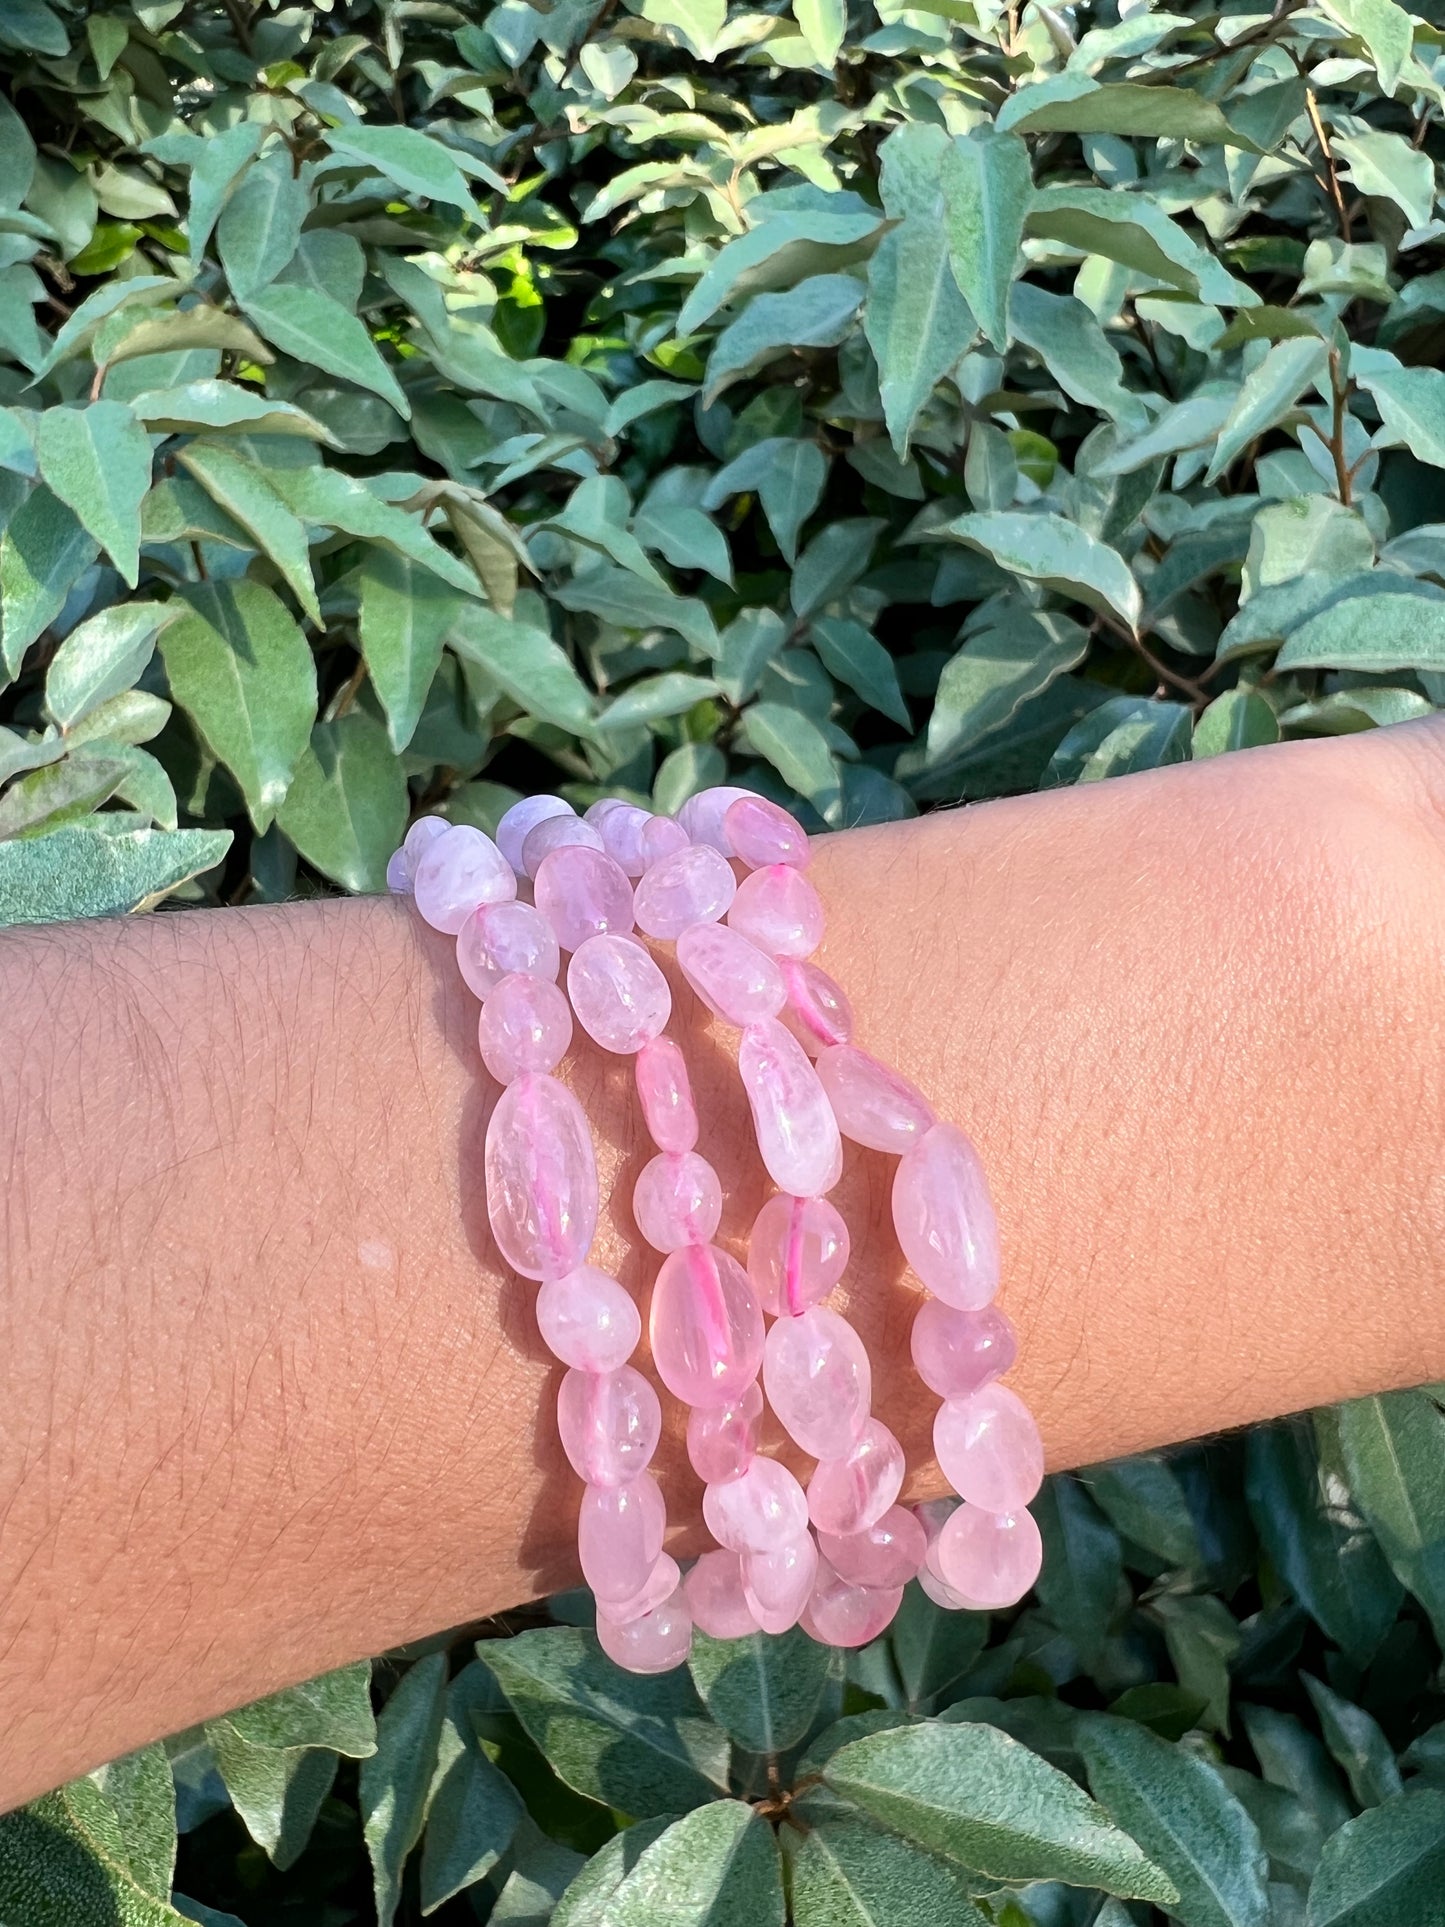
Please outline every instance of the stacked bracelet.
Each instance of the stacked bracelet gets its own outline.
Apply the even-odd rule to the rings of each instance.
[[[596,1599],[598,1638],[616,1662],[640,1672],[664,1671],[686,1659],[694,1624],[716,1638],[801,1626],[823,1644],[856,1647],[888,1626],[912,1577],[944,1608],[996,1609],[1019,1600],[1038,1576],[1042,1543],[1028,1508],[1044,1473],[1040,1436],[1022,1400],[997,1381],[1016,1356],[1012,1327],[992,1303],[999,1279],[998,1230],[975,1148],[913,1085],[851,1042],[852,1014],[842,989],[811,959],[823,936],[823,905],[808,878],[809,838],[787,811],[746,790],[719,787],[689,799],[674,819],[610,798],[579,816],[558,796],[529,797],[503,815],[495,839],[431,816],[413,824],[387,875],[435,929],[455,936],[459,970],[482,1004],[478,1037],[485,1068],[503,1087],[486,1132],[485,1173],[489,1219],[503,1260],[538,1285],[537,1320],[544,1342],[565,1367],[556,1413],[563,1449],[585,1487],[579,1518],[579,1562]],[[642,1335],[638,1308],[618,1280],[586,1263],[600,1208],[596,1160],[583,1107],[555,1074],[572,1041],[574,1019],[602,1050],[633,1057],[639,1106],[657,1152],[639,1176],[631,1202],[639,1232],[661,1258],[650,1298],[649,1341],[656,1377],[687,1410],[687,1453],[704,1486],[703,1517],[717,1545],[683,1575],[664,1547],[665,1503],[649,1468],[663,1429],[657,1390],[629,1361]],[[901,1444],[871,1409],[871,1365],[859,1333],[825,1301],[849,1265],[848,1228],[828,1196],[842,1173],[842,1139],[897,1157],[891,1212],[902,1253],[927,1291],[911,1329],[917,1374],[942,1400],[933,1429],[936,1459],[961,1502],[900,1506],[905,1467]],[[680,974],[721,1023],[740,1031],[738,1062],[762,1162],[777,1188],[757,1213],[744,1264],[714,1242],[723,1206],[718,1174],[698,1150],[699,1123],[682,1051],[666,1032],[673,1004],[669,984],[646,941],[672,945]],[[806,1485],[758,1449],[765,1397],[783,1431],[816,1463]]]

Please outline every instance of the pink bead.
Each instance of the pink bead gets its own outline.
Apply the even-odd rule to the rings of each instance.
[[[739,1071],[750,1103],[759,1152],[773,1182],[782,1190],[798,1196],[814,1196],[831,1189],[841,1174],[842,1154],[840,1136],[828,1099],[813,1067],[799,1043],[774,1019],[765,1019],[744,1028],[739,1048]]]
[[[628,803],[621,797],[608,795],[599,798],[587,807],[584,813],[585,820],[598,825],[610,814],[617,810],[637,807]]]
[[[785,1001],[785,987],[779,966],[749,941],[724,925],[700,924],[685,930],[676,942],[676,959],[690,985],[712,1012],[727,1022],[741,1027],[776,1015]]]
[[[599,1611],[596,1628],[599,1644],[610,1659],[632,1673],[649,1675],[668,1672],[685,1663],[691,1650],[692,1622],[680,1590],[642,1617],[618,1625]]]
[[[611,1373],[626,1363],[641,1337],[641,1319],[635,1302],[616,1279],[591,1265],[581,1264],[572,1272],[543,1281],[537,1296],[536,1313],[540,1333],[553,1354],[567,1365],[587,1373]]]
[[[859,1048],[845,1044],[822,1050],[815,1065],[842,1134],[863,1147],[902,1156],[937,1122],[936,1114],[914,1085]]]
[[[596,827],[571,814],[557,814],[545,818],[528,831],[522,845],[522,870],[533,880],[541,863],[552,850],[576,845],[602,851],[604,847],[603,839]]]
[[[397,849],[388,859],[385,876],[386,887],[390,893],[398,895],[410,895],[412,890],[409,862],[404,849]]]
[[[763,1203],[749,1237],[747,1267],[765,1313],[770,1317],[795,1316],[825,1297],[842,1276],[850,1254],[849,1234],[842,1216],[826,1198],[798,1198],[780,1191]]]
[[[786,959],[781,962],[787,997],[783,1020],[813,1057],[830,1046],[847,1044],[852,1036],[854,1020],[851,1005],[840,985],[816,964],[806,960]]]
[[[525,1072],[550,1073],[565,1055],[572,1038],[572,1016],[565,997],[557,985],[539,977],[514,972],[496,983],[482,1007],[478,1029],[481,1054],[489,1073],[501,1083],[510,1084]]]
[[[524,875],[523,848],[527,834],[538,824],[553,817],[576,817],[572,805],[556,795],[543,794],[523,798],[503,813],[497,824],[496,842],[516,875]]]
[[[683,1053],[673,1040],[659,1036],[642,1047],[635,1060],[635,1075],[640,1102],[649,1132],[660,1150],[677,1153],[693,1150],[698,1140],[698,1121]]]
[[[892,1208],[895,1227],[904,1255],[925,1286],[939,1298],[961,1310],[979,1309],[990,1301],[998,1288],[1000,1263],[997,1224],[979,1156],[964,1132],[950,1123],[938,1123],[900,1159],[893,1183]]]
[[[468,825],[452,825],[429,842],[412,872],[415,904],[427,923],[437,930],[456,936],[472,912],[483,903],[508,900],[516,896],[516,878],[499,849],[484,833]]]
[[[881,1587],[902,1586],[915,1577],[923,1565],[927,1549],[924,1528],[908,1509],[894,1505],[873,1525],[849,1536],[819,1534],[819,1548],[842,1578],[854,1584]]]
[[[1040,1488],[1044,1471],[1044,1454],[1037,1426],[1023,1401],[1007,1387],[993,1383],[964,1399],[945,1401],[936,1415],[933,1435],[935,1454],[946,1479],[961,1498],[989,1512],[1011,1512],[1026,1506]]]
[[[892,1431],[879,1420],[870,1417],[846,1454],[820,1460],[808,1483],[810,1518],[820,1533],[848,1536],[867,1530],[888,1512],[898,1497],[905,1471],[904,1452]]]
[[[771,1552],[743,1554],[742,1562],[744,1597],[761,1630],[771,1635],[780,1635],[796,1625],[811,1596],[818,1570],[818,1545],[807,1530],[795,1540]]]
[[[919,1376],[927,1387],[944,1399],[964,1398],[1006,1373],[1015,1361],[1017,1346],[1013,1328],[1002,1312],[992,1305],[977,1311],[961,1311],[930,1297],[918,1306],[911,1329],[911,1355]]]
[[[734,1552],[718,1549],[703,1554],[690,1569],[684,1581],[683,1590],[695,1624],[708,1636],[717,1639],[741,1638],[760,1629],[744,1596],[740,1556]]]
[[[505,1261],[525,1278],[540,1279],[572,1272],[583,1261],[595,1231],[598,1208],[598,1179],[591,1135],[584,1112],[574,1095],[550,1075],[525,1074],[505,1089],[488,1122],[484,1157],[488,1211],[494,1237]]]
[[[560,953],[556,938],[546,919],[530,904],[512,900],[483,905],[469,916],[457,935],[457,957],[460,973],[470,989],[483,1001],[503,977],[517,972],[554,982],[559,971]]]
[[[735,856],[751,870],[783,863],[801,869],[807,867],[812,857],[807,833],[790,813],[761,796],[746,796],[730,804],[723,817],[724,832]]]
[[[654,1364],[668,1391],[689,1406],[716,1406],[740,1395],[757,1375],[763,1352],[763,1320],[749,1279],[735,1259],[715,1246],[690,1246],[670,1254],[660,1267],[651,1300],[649,1329]]]
[[[639,1592],[624,1602],[598,1602],[598,1618],[607,1620],[616,1626],[623,1626],[653,1610],[674,1594],[681,1583],[682,1576],[676,1561],[664,1551],[659,1556],[647,1580]]]
[[[822,940],[824,928],[824,910],[815,888],[798,870],[784,863],[753,871],[739,886],[728,916],[728,924],[771,956],[800,959],[810,956]]]
[[[638,1227],[648,1244],[658,1251],[673,1252],[689,1245],[709,1245],[717,1231],[722,1209],[722,1189],[715,1169],[694,1151],[679,1154],[663,1153],[650,1160],[638,1177],[633,1196],[633,1214]]]
[[[768,1404],[790,1437],[806,1452],[821,1460],[847,1457],[868,1420],[871,1391],[871,1368],[864,1343],[845,1318],[824,1306],[812,1306],[797,1317],[781,1317],[768,1329],[762,1375]]]
[[[407,830],[402,847],[402,853],[405,857],[408,877],[413,878],[421,857],[434,840],[453,826],[445,817],[429,815],[418,819]]]
[[[692,924],[717,922],[727,911],[738,888],[730,864],[721,854],[705,845],[688,845],[650,866],[635,887],[635,914],[638,927],[654,938],[671,942]]]
[[[759,1457],[736,1479],[705,1487],[703,1506],[705,1523],[721,1546],[738,1553],[770,1552],[801,1538],[807,1529],[806,1495],[794,1476],[776,1461]]]
[[[705,1484],[724,1483],[743,1474],[756,1457],[763,1409],[762,1391],[755,1380],[730,1402],[715,1406],[693,1408],[688,1415],[686,1439],[689,1459],[694,1471]]]
[[[588,937],[605,934],[628,934],[633,928],[632,889],[625,874],[608,854],[580,846],[571,846],[553,851],[541,864],[533,883],[536,906],[549,921],[562,949],[575,952]]]
[[[630,878],[641,877],[646,866],[642,840],[653,814],[646,809],[623,803],[596,819],[596,827],[601,833],[606,851]]]
[[[661,1551],[666,1518],[664,1501],[652,1475],[646,1471],[627,1484],[614,1488],[588,1487],[584,1493],[579,1514],[578,1546],[583,1575],[600,1602],[627,1602],[645,1586]]]
[[[821,1644],[851,1649],[871,1642],[892,1622],[902,1598],[902,1587],[881,1588],[865,1587],[849,1582],[836,1572],[826,1557],[820,1554],[815,1588],[801,1619],[805,1631]]]
[[[559,1435],[572,1469],[588,1486],[609,1487],[623,1485],[643,1471],[655,1453],[661,1431],[661,1407],[655,1390],[635,1368],[625,1365],[605,1375],[573,1370],[565,1375],[558,1393],[557,1418]]]
[[[717,786],[698,793],[685,801],[677,813],[677,818],[693,842],[707,844],[729,857],[734,853],[727,834],[724,821],[728,808],[737,800],[751,796],[753,792],[734,786]]]
[[[947,1586],[975,1610],[999,1609],[1016,1603],[1036,1582],[1042,1563],[1042,1543],[1037,1525],[1026,1509],[992,1512],[966,1503],[954,1512],[942,1530],[930,1562]]]
[[[671,1012],[671,993],[665,978],[650,954],[637,942],[626,936],[600,935],[587,938],[574,951],[567,970],[567,988],[575,1013],[584,1030],[604,1049],[621,1054],[636,1053],[663,1031]]]
[[[917,1579],[921,1589],[930,1600],[944,1610],[953,1611],[973,1609],[970,1601],[945,1583],[926,1561],[917,1574]]]
[[[640,840],[640,847],[645,869],[649,869],[667,857],[690,846],[690,840],[685,830],[673,817],[653,816],[643,828]]]

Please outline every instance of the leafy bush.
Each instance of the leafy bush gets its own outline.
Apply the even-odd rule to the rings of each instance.
[[[251,0],[4,0],[0,116],[0,920],[373,888],[411,810],[489,824],[522,787],[678,801],[730,773],[835,825],[1425,714],[1445,691],[1445,376],[1429,365],[1445,335],[1436,176],[1445,33],[1388,0],[1171,13],[982,0],[773,0],[755,12],[714,0],[254,5]],[[15,1927],[373,1918],[620,1927],[695,1923],[1121,1927],[1158,1909],[1192,1927],[1420,1927],[1445,1918],[1443,1407],[1425,1391],[1052,1481],[1040,1505],[1049,1556],[1036,1601],[1010,1617],[942,1616],[914,1591],[889,1635],[845,1664],[803,1639],[699,1644],[689,1673],[639,1682],[605,1665],[566,1598],[524,1632],[354,1667],[120,1762],[0,1824],[0,1916]]]

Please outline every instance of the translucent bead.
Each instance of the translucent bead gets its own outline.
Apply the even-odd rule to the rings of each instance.
[[[695,1625],[712,1639],[731,1639],[743,1637],[760,1629],[744,1596],[740,1556],[735,1552],[719,1549],[703,1553],[686,1575],[683,1588]]]
[[[729,927],[712,924],[698,924],[684,931],[676,942],[676,959],[691,987],[714,1014],[739,1027],[774,1016],[783,1006],[786,993],[782,975],[777,963]]]
[[[534,883],[535,905],[550,923],[563,950],[576,951],[587,938],[601,934],[627,935],[633,928],[632,889],[625,874],[608,854],[584,847],[574,846],[553,851],[540,865]]]
[[[567,1372],[558,1391],[557,1418],[559,1435],[571,1467],[587,1485],[599,1487],[622,1486],[645,1469],[655,1453],[661,1431],[661,1406],[654,1388],[634,1367],[627,1365],[604,1375],[575,1370]]]
[[[602,935],[587,938],[574,951],[567,970],[567,987],[574,1011],[584,1030],[604,1049],[621,1054],[635,1054],[664,1030],[671,1012],[671,993],[665,978],[650,954],[638,943],[626,936]]]
[[[925,1286],[938,1297],[961,1310],[979,1309],[991,1300],[998,1287],[1000,1262],[997,1225],[981,1162],[969,1138],[957,1127],[947,1122],[934,1125],[899,1161],[892,1190],[892,1217],[903,1253]]]
[[[937,1122],[936,1113],[916,1087],[870,1054],[846,1043],[821,1051],[815,1065],[842,1134],[863,1147],[902,1156]]]
[[[671,1253],[661,1264],[652,1295],[649,1320],[650,1342],[656,1370],[670,1392],[689,1406],[716,1406],[739,1396],[756,1377],[763,1356],[763,1320],[747,1274],[733,1257],[712,1245],[693,1246]]]
[[[713,1167],[694,1151],[679,1154],[663,1153],[649,1161],[638,1177],[633,1194],[633,1214],[638,1228],[649,1245],[660,1252],[674,1252],[688,1245],[709,1244],[717,1231],[722,1209],[721,1184]]]
[[[639,1592],[624,1602],[598,1602],[598,1617],[606,1619],[616,1626],[623,1626],[653,1610],[676,1592],[681,1582],[681,1573],[676,1561],[664,1551],[659,1556],[648,1578]]]
[[[399,848],[388,859],[385,876],[386,887],[390,893],[398,895],[411,895],[412,887],[409,863],[404,850]]]
[[[636,925],[650,936],[665,941],[674,941],[692,924],[717,922],[727,911],[738,888],[730,864],[722,855],[708,846],[690,844],[648,867],[637,884],[635,895]]]
[[[944,1582],[927,1559],[916,1575],[920,1588],[930,1600],[945,1611],[972,1610],[972,1603]]]
[[[923,1527],[911,1512],[900,1506],[892,1506],[871,1526],[849,1536],[819,1534],[819,1548],[842,1578],[855,1584],[878,1587],[903,1586],[917,1575],[925,1560],[927,1544]]]
[[[640,848],[645,870],[650,869],[665,858],[690,846],[690,840],[685,830],[674,818],[659,815],[651,817],[643,828],[640,840]]]
[[[717,786],[702,791],[686,800],[677,813],[677,818],[693,842],[707,844],[730,858],[733,854],[731,843],[726,833],[724,820],[728,809],[733,803],[754,793],[736,786]]]
[[[488,1213],[497,1245],[507,1263],[523,1276],[534,1279],[564,1275],[581,1265],[594,1235],[598,1210],[598,1178],[590,1129],[579,1102],[568,1089],[548,1075],[525,1074],[505,1089],[488,1122],[484,1157]]]
[[[416,820],[407,830],[402,847],[402,853],[405,857],[408,877],[413,878],[421,857],[433,841],[453,826],[446,818],[434,815],[427,815]]]
[[[659,1150],[677,1153],[693,1150],[698,1140],[698,1121],[683,1053],[673,1040],[660,1036],[645,1044],[635,1059],[635,1075],[640,1102],[648,1129]]]
[[[705,1484],[724,1483],[743,1474],[756,1457],[763,1409],[762,1390],[755,1381],[728,1403],[694,1408],[689,1412],[686,1436],[688,1456],[694,1472]]]
[[[599,1645],[614,1663],[633,1673],[650,1675],[668,1672],[686,1663],[692,1643],[692,1621],[680,1590],[671,1597],[646,1614],[619,1626],[599,1611],[596,1628]]]
[[[841,1138],[828,1100],[814,1068],[800,1045],[775,1019],[765,1019],[744,1028],[739,1048],[739,1070],[749,1101],[760,1155],[773,1182],[782,1190],[798,1196],[814,1196],[830,1190],[841,1174]]]
[[[483,1001],[502,978],[518,972],[554,982],[560,965],[560,950],[550,924],[531,904],[510,900],[481,906],[468,917],[457,936],[457,957],[460,973],[470,989]]]
[[[848,1043],[852,1037],[854,1019],[851,1005],[842,989],[831,976],[808,960],[784,959],[781,964],[787,997],[783,1020],[809,1053],[815,1057],[829,1047]]]
[[[728,924],[773,957],[807,958],[823,939],[824,911],[816,890],[798,870],[786,864],[775,864],[754,871],[740,884],[728,914]]]
[[[640,877],[646,867],[642,839],[652,818],[651,811],[622,802],[618,807],[597,819],[596,826],[600,831],[607,852],[630,878]]]
[[[447,934],[456,935],[473,911],[481,904],[511,899],[516,896],[516,878],[499,849],[484,833],[468,825],[452,825],[428,843],[413,871],[413,890],[417,908],[430,926]]]
[[[1040,1532],[1030,1513],[1023,1509],[995,1512],[964,1503],[950,1517],[941,1531],[929,1563],[954,1593],[975,1610],[996,1610],[1016,1603],[1036,1582],[1043,1562]]]
[[[762,1375],[768,1404],[790,1437],[806,1452],[821,1460],[847,1457],[868,1420],[871,1391],[871,1369],[865,1345],[847,1320],[825,1306],[812,1306],[797,1317],[780,1318],[768,1329]]]
[[[809,840],[803,828],[789,812],[761,796],[746,796],[731,803],[722,817],[724,833],[732,848],[732,853],[751,870],[782,863],[800,869],[808,867],[811,857]]]
[[[776,1637],[796,1625],[811,1596],[816,1579],[818,1563],[818,1545],[807,1530],[796,1539],[772,1552],[748,1553],[742,1556],[744,1597],[761,1630]]]
[[[990,1512],[1011,1512],[1026,1506],[1041,1486],[1044,1469],[1043,1447],[1034,1419],[1019,1396],[1004,1386],[992,1383],[965,1399],[947,1400],[936,1414],[933,1435],[935,1454],[946,1479],[962,1499]]]
[[[568,1366],[587,1373],[610,1373],[624,1365],[635,1349],[641,1334],[641,1316],[633,1299],[616,1279],[591,1265],[581,1264],[574,1271],[543,1281],[536,1300],[536,1316],[541,1335],[553,1354]]]
[[[825,1297],[842,1276],[851,1251],[847,1227],[839,1211],[825,1198],[798,1198],[781,1191],[764,1202],[753,1225],[748,1244],[747,1267],[764,1312],[770,1317],[795,1316]]]
[[[770,1552],[799,1539],[808,1529],[806,1497],[794,1475],[776,1461],[760,1457],[739,1478],[705,1487],[703,1505],[704,1519],[714,1538],[724,1547],[737,1553]]]
[[[977,1311],[961,1311],[930,1297],[918,1306],[911,1329],[911,1349],[914,1366],[925,1386],[944,1399],[965,1398],[1006,1373],[1015,1361],[1018,1345],[1010,1321],[993,1305]]]
[[[525,1072],[550,1073],[563,1060],[572,1038],[572,1016],[567,1000],[557,985],[539,977],[515,973],[499,980],[482,1006],[478,1027],[481,1055],[489,1073],[501,1083],[510,1084]]]
[[[627,1602],[645,1586],[661,1551],[666,1519],[664,1502],[652,1474],[645,1472],[626,1484],[615,1488],[587,1487],[579,1511],[578,1546],[583,1575],[600,1602]]]
[[[867,1644],[885,1630],[895,1616],[902,1598],[902,1587],[862,1587],[844,1579],[820,1553],[814,1591],[800,1619],[805,1631],[821,1644],[849,1649]]]
[[[533,880],[542,861],[555,849],[577,846],[603,851],[605,843],[596,827],[571,814],[545,817],[528,832],[522,844],[522,871]]]
[[[553,817],[575,817],[575,812],[571,804],[556,795],[544,794],[523,798],[504,812],[497,824],[496,842],[516,875],[524,874],[523,847],[527,834],[539,823]]]
[[[901,1489],[906,1462],[901,1445],[889,1428],[876,1418],[869,1418],[845,1455],[820,1460],[808,1482],[809,1516],[818,1531],[847,1537],[868,1529],[893,1506]]]

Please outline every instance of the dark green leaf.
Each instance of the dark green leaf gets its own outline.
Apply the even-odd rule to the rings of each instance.
[[[1437,1927],[1445,1918],[1445,1792],[1427,1788],[1368,1811],[1344,1826],[1326,1842],[1310,1891],[1306,1918],[1309,1927],[1424,1927]]]
[[[965,1879],[949,1863],[884,1831],[845,1817],[827,1818],[801,1836],[787,1834],[794,1919],[798,1927],[945,1927],[987,1927],[987,1919],[972,1902]]]
[[[408,1855],[421,1837],[429,1792],[436,1768],[445,1706],[447,1661],[444,1653],[432,1653],[417,1661],[403,1676],[378,1717],[375,1750],[364,1759],[359,1778],[360,1807],[364,1834],[372,1866],[374,1895],[379,1927],[392,1927],[401,1894],[402,1871]]]
[[[0,843],[0,926],[127,913],[153,898],[159,898],[222,861],[231,843],[231,831],[186,830],[171,834],[144,828],[115,834],[85,827],[66,827],[38,839]]]
[[[519,1795],[486,1752],[479,1736],[477,1714],[490,1703],[495,1690],[487,1670],[474,1660],[448,1687],[436,1755],[436,1769],[428,1795],[421,1870],[422,1909],[429,1913],[447,1899],[483,1878],[508,1848],[523,1811]]]
[[[1034,193],[1029,152],[1022,139],[984,122],[953,141],[942,163],[946,229],[953,273],[970,309],[990,342],[1001,351],[1007,344],[1010,287],[1017,268],[1025,220]]]
[[[242,301],[246,314],[264,337],[285,354],[380,395],[405,418],[411,412],[406,398],[360,320],[337,302],[313,289],[292,283],[278,283],[255,291]]]
[[[383,726],[364,711],[353,710],[339,720],[317,723],[276,817],[279,826],[308,862],[330,880],[355,893],[384,890],[386,863],[405,831],[408,806],[406,783]]]
[[[737,1744],[756,1754],[776,1755],[802,1740],[815,1715],[829,1671],[829,1652],[797,1629],[778,1638],[755,1634],[738,1640],[717,1641],[695,1631],[690,1666],[693,1679],[710,1713]]]

